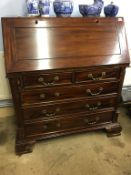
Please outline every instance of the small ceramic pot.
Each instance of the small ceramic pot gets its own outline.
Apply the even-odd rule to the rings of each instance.
[[[80,13],[84,16],[83,17],[89,16],[88,17],[96,16],[100,16],[101,11],[103,7],[104,3],[102,0],[94,0],[94,3],[90,5],[86,4],[81,4],[79,5],[79,9]]]
[[[112,3],[104,7],[104,13],[106,17],[114,17],[118,14],[119,8],[119,7],[112,2],[110,2]]]
[[[72,14],[73,8],[73,2],[70,0],[55,0],[53,3],[54,11],[56,14],[56,16],[61,17],[68,17]]]
[[[39,16],[39,0],[28,0],[26,1],[27,7],[27,16]]]
[[[50,1],[48,0],[40,0],[39,4],[40,14],[42,16],[49,16],[50,6]]]

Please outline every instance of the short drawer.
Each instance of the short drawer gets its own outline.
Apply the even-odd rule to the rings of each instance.
[[[67,86],[59,87],[44,88],[31,90],[23,90],[21,94],[21,98],[23,105],[27,105],[35,103],[46,103],[50,101],[54,101],[66,99],[68,100],[74,98],[92,97],[106,94],[117,93],[119,84],[118,82],[109,82],[105,83],[100,83],[84,85]]]
[[[46,74],[38,72],[39,73],[35,72],[37,73],[33,73],[29,72],[31,73],[25,74],[23,72],[22,77],[23,87],[25,88],[42,87],[52,86],[64,84],[71,84],[72,82],[72,72],[66,72],[52,73]]]
[[[83,114],[82,116],[67,118],[69,119],[65,118],[55,119],[44,121],[39,122],[31,124],[27,124],[25,127],[26,136],[28,137],[33,136],[42,135],[46,135],[58,132],[70,131],[76,129],[84,128],[89,127],[93,127],[97,125],[107,123],[111,123],[113,119],[113,113],[112,111],[108,111],[106,112],[100,113],[88,115],[87,114],[85,115]]]
[[[79,100],[70,102],[65,102],[53,104],[44,105],[37,107],[27,108],[23,109],[24,117],[25,121],[30,121],[44,119],[57,117],[62,116],[68,117],[70,114],[75,115],[75,113],[86,112],[91,113],[96,112],[102,110],[106,108],[112,107],[116,107],[115,106],[117,102],[117,96],[116,96],[108,95],[110,96],[100,97],[96,99],[92,98],[92,99]]]
[[[113,67],[111,68],[100,68],[92,69],[77,71],[75,73],[75,81],[78,82],[92,82],[101,81],[105,80],[103,81],[109,80],[107,81],[111,80],[110,81],[119,79],[120,77],[120,68],[116,67],[115,68]]]

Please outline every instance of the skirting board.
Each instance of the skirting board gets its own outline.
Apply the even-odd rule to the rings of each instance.
[[[5,107],[12,107],[13,105],[13,103],[11,99],[7,99],[3,100],[0,100],[0,108]]]

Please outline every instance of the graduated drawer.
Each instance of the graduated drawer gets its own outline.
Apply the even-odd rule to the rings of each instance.
[[[72,83],[72,72],[59,72],[46,74],[41,72],[37,72],[31,73],[31,72],[29,73],[23,73],[22,75],[22,79],[23,87],[25,88],[42,87],[53,86],[57,85],[70,84]]]
[[[82,114],[81,116],[66,118],[52,119],[35,123],[29,124],[28,123],[25,127],[25,132],[27,137],[41,135],[46,135],[55,133],[60,132],[64,132],[78,129],[82,128],[86,128],[95,126],[103,123],[108,123],[112,122],[113,118],[113,111],[110,110],[105,112],[94,114],[89,114],[91,115],[86,114]]]
[[[115,93],[117,93],[119,84],[118,82],[108,82],[104,83],[100,83],[84,85],[65,86],[61,87],[55,87],[39,89],[29,90],[23,90],[21,93],[21,98],[23,105],[35,103],[54,101],[66,99],[76,98],[89,97],[101,95]]]
[[[87,112],[90,113],[100,111],[102,108],[102,110],[106,108],[113,107],[115,107],[117,100],[117,96],[114,96],[110,95],[108,96],[102,97],[95,99],[94,98],[90,99],[80,100],[69,102],[65,102],[53,104],[50,104],[37,107],[27,108],[23,109],[24,117],[26,121],[30,121],[44,119],[55,117],[60,117],[58,116],[66,115],[66,117],[71,114],[83,112]]]
[[[118,67],[112,67],[110,68],[99,68],[84,70],[76,71],[75,74],[75,81],[78,82],[87,82],[100,81],[105,80],[103,81],[109,80],[107,81],[111,80],[110,81],[119,79],[120,75],[120,68]]]

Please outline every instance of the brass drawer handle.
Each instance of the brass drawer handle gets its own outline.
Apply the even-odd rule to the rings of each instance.
[[[96,121],[92,122],[88,122],[89,125],[93,125],[97,123]]]
[[[90,94],[92,96],[100,95],[102,93],[103,89],[103,87],[101,87],[100,86],[99,91],[100,92],[94,93],[89,89],[86,90],[86,93]]]
[[[59,97],[60,95],[60,93],[58,92],[56,92],[54,93],[55,97]]]
[[[60,113],[60,108],[59,107],[55,109],[55,112],[50,113],[45,110],[40,111],[43,113],[41,114],[43,114],[47,117],[51,117],[55,116],[59,111]]]
[[[59,107],[55,109],[56,112],[60,112],[61,109]]]
[[[50,117],[52,117],[56,115],[56,113],[46,113],[45,116]]]
[[[93,80],[101,80],[105,78],[106,76],[106,72],[102,72],[102,75],[99,77],[94,77],[93,74],[88,74],[88,78],[92,79]]]
[[[99,120],[99,116],[98,118],[97,116],[95,121],[89,121],[89,119],[87,118],[84,119],[84,122],[89,125],[93,125],[97,123]]]
[[[45,94],[40,94],[40,98],[43,99],[45,99]]]
[[[88,110],[93,111],[94,111],[100,107],[101,106],[101,102],[98,102],[95,106],[94,104],[90,106],[91,105],[87,104],[85,106]]]
[[[45,110],[43,110],[42,113],[43,114],[47,117],[51,117],[56,115],[56,113],[47,113],[47,111]]]
[[[44,85],[46,86],[50,86],[54,85],[56,81],[59,81],[59,76],[56,76],[54,77],[52,82],[45,82],[44,78],[43,77],[39,77],[38,79],[38,83],[39,82]]]
[[[60,77],[59,79],[59,76],[56,76],[52,79],[55,81],[59,81]]]
[[[46,123],[43,127],[45,130],[49,127],[47,125]]]
[[[90,121],[86,118],[85,120],[84,118],[84,122],[87,123]]]
[[[56,125],[59,129],[61,127],[61,123],[57,123]]]
[[[43,82],[44,80],[44,78],[43,77],[39,77],[38,80],[38,82]]]

